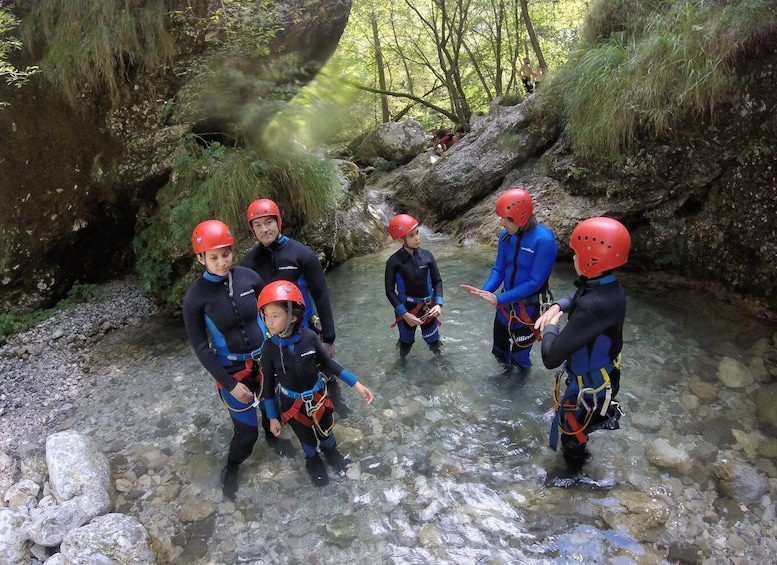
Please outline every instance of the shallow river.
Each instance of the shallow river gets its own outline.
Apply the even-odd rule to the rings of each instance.
[[[445,285],[441,358],[434,358],[419,337],[404,367],[398,360],[392,311],[383,292],[383,264],[396,247],[349,262],[328,274],[337,329],[338,360],[375,392],[375,402],[368,407],[353,390],[340,386],[336,432],[341,450],[353,459],[346,476],[334,477],[329,486],[318,490],[309,484],[299,449],[294,458],[279,458],[261,440],[240,473],[241,486],[234,503],[223,499],[216,480],[232,432],[226,411],[219,403],[212,382],[189,349],[179,320],[159,320],[111,335],[98,346],[92,371],[99,371],[112,391],[108,399],[96,390],[83,401],[92,403],[89,418],[70,426],[103,439],[117,478],[118,510],[138,516],[155,538],[156,548],[171,563],[669,563],[668,558],[697,553],[699,563],[727,562],[736,554],[748,562],[768,562],[769,548],[758,545],[763,537],[774,539],[774,502],[766,496],[750,509],[718,494],[710,470],[719,450],[730,450],[775,482],[775,460],[753,452],[753,442],[774,442],[759,432],[752,401],[760,384],[728,389],[717,375],[724,358],[743,370],[754,364],[753,345],[771,338],[771,329],[737,318],[737,310],[676,290],[640,288],[638,276],[622,277],[629,296],[620,398],[624,413],[619,431],[593,433],[590,444],[592,457],[581,475],[566,475],[561,457],[547,448],[554,371],[543,368],[537,346],[532,353],[534,368],[525,382],[502,377],[490,351],[493,308],[460,292],[458,284],[482,285],[495,254],[490,247],[458,247],[425,232],[421,243],[435,254]],[[659,437],[690,456],[690,461],[676,468],[650,464],[646,448]],[[550,281],[556,297],[572,290],[573,270],[562,260]]]

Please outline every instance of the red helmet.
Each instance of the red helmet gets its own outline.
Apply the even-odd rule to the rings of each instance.
[[[267,216],[275,216],[278,226],[278,230],[281,231],[282,221],[280,211],[276,203],[269,199],[262,199],[254,201],[250,204],[247,210],[246,215],[249,227],[254,219]]]
[[[590,278],[623,265],[627,263],[631,240],[630,235],[626,227],[615,219],[604,217],[595,217],[581,221],[571,234],[570,246],[577,256],[578,269],[581,275]]]
[[[195,254],[203,253],[209,250],[227,247],[234,245],[234,239],[227,225],[218,220],[206,220],[195,227],[192,234],[192,246]]]
[[[411,216],[406,214],[399,214],[390,221],[388,228],[390,234],[395,241],[405,236],[419,225],[418,221]]]
[[[519,229],[526,225],[534,211],[533,203],[531,197],[527,191],[521,188],[513,188],[499,196],[496,202],[496,213],[499,217],[512,219]]]
[[[260,310],[265,306],[274,302],[286,302],[291,301],[305,307],[305,302],[302,294],[300,290],[294,283],[284,280],[277,280],[268,284],[261,290],[258,300],[258,307]]]

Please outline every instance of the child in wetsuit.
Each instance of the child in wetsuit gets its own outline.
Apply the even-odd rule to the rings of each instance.
[[[389,224],[389,232],[394,240],[402,240],[403,246],[387,260],[385,271],[385,287],[386,295],[396,314],[396,321],[392,326],[397,326],[399,331],[398,345],[401,360],[405,359],[413,345],[417,326],[421,326],[421,336],[435,355],[440,355],[440,341],[438,328],[443,302],[442,278],[434,257],[429,251],[421,248],[418,221],[406,214],[401,214],[394,217]]]
[[[280,435],[283,425],[288,423],[298,438],[306,455],[306,468],[314,485],[324,487],[329,481],[325,465],[319,454],[319,448],[330,465],[339,473],[347,467],[347,461],[337,449],[333,431],[334,419],[334,407],[327,390],[326,378],[322,371],[333,374],[357,391],[368,404],[373,400],[373,393],[357,380],[355,376],[332,359],[316,333],[303,325],[305,302],[300,289],[289,281],[280,280],[267,284],[259,295],[258,304],[271,337],[264,343],[261,362],[265,381],[263,397],[271,432],[276,436]]]
[[[604,217],[596,217],[582,221],[572,232],[570,246],[574,252],[574,266],[579,277],[575,283],[577,292],[554,303],[536,322],[536,328],[542,332],[542,359],[547,368],[563,367],[557,375],[555,401],[557,409],[550,435],[550,447],[555,450],[560,439],[563,456],[570,468],[578,470],[585,462],[588,455],[586,447],[589,434],[596,429],[618,429],[621,414],[616,397],[619,391],[621,350],[623,345],[623,329],[626,306],[626,294],[612,271],[627,263],[630,246],[629,231],[617,220]],[[569,320],[562,331],[559,327],[560,319],[566,311]],[[559,389],[561,378],[565,378],[566,388],[562,396]]]

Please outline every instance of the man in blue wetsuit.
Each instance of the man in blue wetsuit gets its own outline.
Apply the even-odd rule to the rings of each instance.
[[[570,468],[579,469],[588,457],[586,446],[589,433],[598,429],[618,430],[621,412],[615,399],[619,391],[620,375],[620,356],[623,344],[623,329],[626,306],[626,294],[612,271],[627,263],[631,242],[628,230],[618,221],[603,216],[583,220],[572,232],[570,246],[574,252],[574,265],[579,278],[575,283],[577,292],[553,304],[536,322],[537,329],[542,332],[542,358],[547,369],[563,366],[557,375],[554,398],[557,410],[550,434],[550,447],[555,450],[560,436],[563,456]],[[569,320],[563,330],[559,330],[559,321],[566,311]],[[567,387],[562,397],[560,391],[560,381],[564,376]]]
[[[388,258],[386,263],[384,280],[386,296],[394,309],[396,321],[392,326],[397,325],[399,332],[398,345],[401,360],[405,359],[413,345],[417,326],[421,326],[421,336],[435,355],[441,355],[438,326],[443,303],[442,279],[436,262],[430,251],[420,248],[419,222],[407,214],[399,214],[392,219],[388,227],[393,240],[402,240],[402,247]]]
[[[336,353],[334,320],[329,298],[329,293],[323,269],[317,256],[307,245],[281,234],[282,220],[279,208],[273,200],[262,199],[251,202],[246,213],[247,221],[252,232],[259,242],[242,260],[240,264],[257,272],[267,283],[278,280],[292,281],[302,291],[306,306],[303,325],[317,330],[330,357],[334,357]],[[316,314],[320,323],[320,328],[315,327],[313,319]]]
[[[505,366],[505,374],[509,374],[516,368],[525,376],[531,368],[530,351],[539,334],[533,325],[541,312],[542,306],[553,301],[548,282],[559,249],[553,231],[537,222],[531,197],[525,189],[515,187],[499,196],[496,202],[496,213],[503,228],[499,236],[496,259],[488,279],[480,290],[467,284],[460,287],[471,295],[485,300],[496,308],[493,330],[492,354]],[[497,292],[501,285],[501,292]]]
[[[183,304],[183,316],[188,337],[199,361],[215,380],[219,394],[231,417],[234,430],[225,467],[222,471],[222,481],[225,494],[232,499],[237,489],[238,466],[248,458],[258,437],[257,399],[262,394],[262,380],[259,358],[264,339],[264,328],[260,326],[257,299],[265,283],[258,274],[249,269],[233,265],[233,237],[228,227],[218,220],[208,220],[195,227],[192,236],[192,246],[198,260],[205,268],[205,272],[191,284],[186,293]],[[263,425],[268,442],[275,443],[279,441],[270,431],[270,421],[263,416]]]

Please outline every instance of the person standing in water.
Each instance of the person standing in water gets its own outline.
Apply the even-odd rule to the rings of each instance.
[[[416,328],[420,326],[421,336],[435,355],[440,355],[439,317],[442,311],[443,301],[443,288],[441,275],[432,253],[420,247],[419,222],[414,218],[406,214],[399,214],[390,221],[388,228],[393,240],[402,240],[402,247],[388,258],[385,269],[385,290],[387,298],[394,309],[396,320],[392,327],[398,327],[399,335],[397,346],[402,360],[406,358],[411,349],[415,339]]]
[[[536,221],[532,198],[524,188],[515,187],[500,195],[496,202],[496,212],[502,227],[498,242],[496,259],[488,279],[481,289],[468,285],[460,285],[463,290],[473,296],[485,300],[497,309],[493,326],[493,339],[492,354],[504,365],[506,375],[516,369],[525,377],[531,368],[530,351],[539,334],[534,325],[544,305],[552,303],[552,295],[549,289],[549,279],[558,251],[555,233]]]
[[[631,244],[630,234],[623,224],[608,217],[595,217],[583,221],[573,230],[569,244],[574,252],[573,263],[579,278],[575,281],[576,292],[552,304],[535,324],[543,337],[541,350],[544,365],[550,369],[563,366],[557,373],[554,394],[556,412],[550,434],[550,447],[556,451],[560,436],[563,457],[571,469],[579,469],[589,456],[586,448],[589,434],[598,429],[614,430],[619,428],[620,408],[616,400],[621,376],[620,365],[626,304],[626,294],[613,271],[627,263]],[[569,316],[564,328],[560,330],[560,319],[565,312]],[[562,396],[560,391],[562,378],[567,386]]]
[[[289,424],[299,440],[305,453],[307,472],[315,486],[325,486],[330,481],[325,466],[318,450],[338,474],[346,469],[348,461],[338,450],[334,433],[334,407],[328,392],[325,371],[338,377],[357,392],[369,405],[373,400],[373,393],[353,375],[331,358],[315,332],[303,326],[305,303],[300,289],[290,281],[279,280],[268,284],[259,295],[258,306],[262,313],[268,331],[271,336],[265,345],[262,357],[262,367],[265,378],[263,398],[272,433],[278,436],[284,424]]]
[[[249,457],[258,438],[257,398],[262,394],[262,377],[259,361],[264,339],[264,329],[259,322],[256,300],[264,285],[262,278],[252,270],[233,265],[233,236],[226,224],[217,220],[207,220],[196,226],[192,234],[192,247],[199,263],[204,266],[205,272],[189,286],[183,301],[183,317],[188,337],[198,359],[215,381],[219,395],[230,416],[233,426],[233,432],[226,463],[221,475],[224,494],[233,499],[238,486],[238,467]],[[278,439],[271,433],[269,420],[263,416],[262,421],[268,442],[275,443]]]

